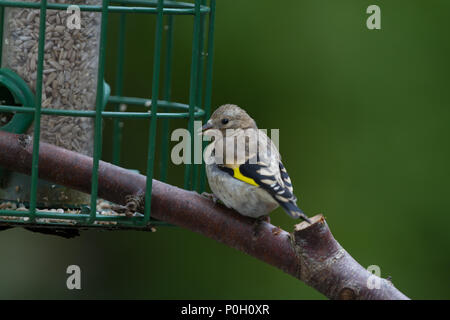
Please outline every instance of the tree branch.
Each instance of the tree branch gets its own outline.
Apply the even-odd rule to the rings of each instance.
[[[306,283],[331,299],[408,299],[387,280],[376,277],[360,265],[342,248],[332,235],[322,215],[314,216],[312,226],[304,222],[297,225],[292,235],[266,222],[261,223],[256,236],[254,232],[255,220],[241,215],[220,205],[216,204],[195,192],[184,190],[153,179],[151,212],[153,217],[204,235],[255,257],[282,270]],[[89,193],[91,186],[92,158],[41,142],[39,162],[39,177],[43,179]],[[99,197],[125,206],[128,196],[141,196],[146,187],[146,177],[141,175],[105,162],[99,162]],[[30,175],[32,154],[32,140],[29,136],[12,134],[0,131],[0,167]],[[379,288],[369,289],[367,283],[370,277],[380,284]]]

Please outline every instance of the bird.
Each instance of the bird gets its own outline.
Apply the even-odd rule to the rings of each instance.
[[[263,131],[258,129],[256,122],[248,114],[245,110],[234,104],[226,104],[217,108],[206,123],[201,128],[201,134],[210,137],[211,143],[205,148],[204,155],[206,174],[212,194],[214,200],[219,200],[226,206],[235,210],[242,215],[261,220],[267,218],[270,212],[281,206],[288,215],[295,219],[300,218],[310,223],[311,222],[305,214],[297,205],[297,199],[294,194],[291,180],[283,163],[279,152],[272,141]]]

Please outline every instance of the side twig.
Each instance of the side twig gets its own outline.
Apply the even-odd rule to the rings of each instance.
[[[188,191],[155,180],[153,181],[151,213],[154,218],[197,232],[255,257],[282,270],[306,283],[331,299],[409,299],[394,287],[390,281],[376,277],[361,266],[342,248],[332,235],[322,215],[318,215],[312,218],[313,224],[299,223],[291,234],[263,221],[255,238],[254,220],[243,216],[233,211],[213,202],[194,192]],[[44,143],[40,145],[39,170],[39,177],[43,179],[89,193],[91,184],[92,158]],[[126,205],[131,197],[142,197],[147,177],[105,162],[100,162],[99,171],[99,196],[117,204]],[[27,174],[31,173],[32,139],[28,136],[12,134],[0,131],[0,167]],[[381,284],[370,290],[367,284],[370,277]],[[138,210],[142,210],[143,201],[140,201]]]

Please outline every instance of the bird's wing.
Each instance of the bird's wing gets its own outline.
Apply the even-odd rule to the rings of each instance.
[[[293,188],[288,174],[280,160],[277,164],[277,166],[268,164],[263,161],[259,161],[257,164],[246,163],[240,166],[239,167],[239,171],[244,177],[252,179],[256,184],[268,192],[273,197],[289,216],[293,218],[301,218],[307,222],[312,223],[303,212],[296,204],[297,199],[293,193]]]
[[[236,162],[220,164],[217,166],[235,178],[249,184],[263,188],[267,191],[274,197],[276,201],[297,201],[293,193],[292,184],[286,171],[280,160],[279,152],[269,137],[263,131],[257,130],[252,130],[245,133],[251,138],[247,141],[242,139],[240,143],[245,143],[245,148],[240,148],[246,152],[246,154],[244,162]],[[234,144],[224,139],[217,144],[222,148],[221,143],[229,145],[233,148]]]
[[[296,204],[297,199],[293,193],[292,183],[291,182],[288,174],[282,163],[276,159],[272,158],[268,161],[262,157],[257,156],[256,161],[253,157],[244,163],[239,165],[218,165],[218,168],[226,172],[236,179],[255,186],[260,187],[268,192],[279,205],[283,208],[285,212],[293,218],[301,218],[306,221],[310,222],[306,215],[303,212]]]
[[[265,161],[259,158],[255,161],[251,161],[254,159],[248,159],[245,163],[238,165],[217,165],[220,169],[226,172],[235,178],[246,183],[263,188],[273,196],[275,200],[279,202],[296,201],[296,199],[292,192],[292,185],[290,184],[286,185],[285,181],[290,182],[287,172],[283,172],[280,166],[281,162],[276,163]]]
[[[280,174],[283,181],[284,185],[293,195],[293,197],[295,198],[294,202],[295,201],[297,200],[294,194],[293,193],[293,188],[291,180],[288,174],[286,169],[281,161],[279,161]]]
[[[296,198],[292,192],[292,184],[286,185],[285,181],[290,181],[286,171],[285,174],[281,168],[282,166],[280,161],[277,167],[262,161],[258,161],[257,163],[253,163],[249,160],[245,163],[234,167],[222,165],[217,166],[222,170],[226,172],[235,178],[246,183],[262,188],[268,192],[273,198],[285,211],[289,215],[293,218],[301,218],[307,221],[309,221],[305,214],[302,211],[296,204]]]
[[[252,179],[259,186],[267,191],[279,202],[295,201],[296,199],[292,191],[292,184],[290,187],[286,187],[282,172],[279,166],[280,162],[268,162],[263,159],[257,159],[259,160],[252,164],[251,159],[238,167],[239,171],[242,176]]]

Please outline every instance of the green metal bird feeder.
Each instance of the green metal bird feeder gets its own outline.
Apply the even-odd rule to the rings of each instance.
[[[166,180],[169,157],[169,119],[185,119],[186,128],[194,135],[194,120],[204,120],[210,116],[215,0],[196,0],[189,2],[154,0],[56,0],[51,4],[46,0],[10,1],[0,0],[0,130],[33,135],[33,157],[31,178],[21,174],[0,169],[0,222],[11,222],[22,225],[91,226],[103,227],[107,221],[119,226],[145,227],[150,222],[157,224],[151,217],[150,207],[152,184],[154,174],[156,147],[161,155],[160,180]],[[97,210],[98,170],[102,147],[102,122],[104,118],[113,118],[113,163],[121,166],[120,157],[124,119],[139,119],[150,122],[147,164],[146,206],[144,211],[131,217],[103,213]],[[122,94],[123,82],[130,79],[124,79],[124,60],[127,17],[137,14],[154,15],[156,19],[151,92],[143,92],[141,97],[129,97]],[[89,195],[38,179],[39,142],[42,141],[93,157],[92,187]],[[193,17],[193,37],[191,55],[189,101],[171,101],[172,58],[174,43],[174,20]],[[104,80],[108,19],[111,14],[119,15],[117,65],[114,93]],[[204,170],[197,164],[185,164],[185,188],[202,192],[205,184]],[[142,108],[141,112],[128,112],[120,106],[133,105]],[[156,143],[157,125],[162,134],[160,143]],[[72,209],[68,213],[54,208]]]

